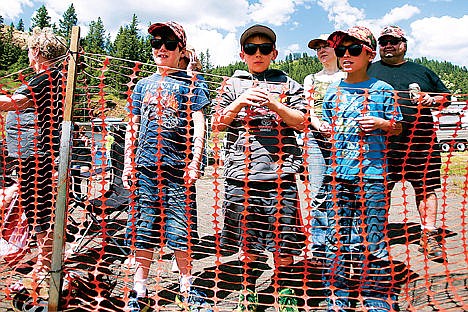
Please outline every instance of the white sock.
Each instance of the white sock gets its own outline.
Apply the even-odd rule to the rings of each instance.
[[[146,280],[147,279],[141,279],[143,280],[135,281],[134,280],[134,284],[133,288],[136,292],[137,293],[137,297],[145,297],[147,296],[146,291],[147,293]]]
[[[421,225],[422,232],[423,231],[425,231],[430,232],[436,230],[436,227],[435,226]]]
[[[181,275],[179,279],[180,291],[182,293],[188,292],[189,291],[192,284],[193,278],[191,275]]]

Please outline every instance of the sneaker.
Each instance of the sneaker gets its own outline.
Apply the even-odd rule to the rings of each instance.
[[[295,293],[293,289],[289,288],[283,288],[278,292],[279,298],[278,296],[279,310],[281,312],[299,312],[297,298],[295,297]]]
[[[137,295],[136,291],[132,290],[129,294],[128,302],[127,307],[128,307],[128,311],[133,312],[145,312],[150,311],[150,300],[148,296],[142,297],[137,297]]]
[[[438,233],[437,229],[429,232],[423,231],[421,234],[419,251],[424,254],[428,253],[427,254],[427,259],[435,261],[442,261],[445,259],[443,249],[437,239]]]
[[[247,295],[244,295],[242,292],[239,296],[239,298],[237,306],[234,310],[234,312],[241,312],[248,311],[253,312],[257,311],[258,303],[258,296],[256,292],[249,290],[248,291]]]
[[[179,273],[179,270],[177,262],[174,255],[173,255],[171,259],[171,272],[175,273]]]
[[[206,300],[206,295],[202,292],[196,289],[192,289],[185,295],[176,295],[175,302],[179,309],[183,311],[196,312],[213,312],[210,304]]]

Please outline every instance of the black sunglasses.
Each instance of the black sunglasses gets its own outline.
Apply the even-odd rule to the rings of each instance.
[[[259,49],[261,54],[266,55],[270,54],[273,50],[274,46],[273,47],[273,43],[267,43],[257,44],[251,43],[247,43],[243,45],[243,51],[248,55],[254,55]]]
[[[395,38],[393,39],[384,39],[378,40],[379,44],[379,45],[385,47],[389,42],[392,45],[396,45],[400,43],[401,42],[403,41],[400,39]]]
[[[160,49],[164,43],[165,48],[170,51],[172,51],[176,50],[177,46],[178,46],[179,42],[178,40],[173,40],[158,38],[152,38],[150,41],[151,47],[155,49]]]
[[[334,48],[335,54],[338,57],[343,57],[345,54],[347,49],[351,56],[359,56],[361,53],[363,49],[363,45],[361,44],[351,44],[353,45],[346,46],[340,45]]]

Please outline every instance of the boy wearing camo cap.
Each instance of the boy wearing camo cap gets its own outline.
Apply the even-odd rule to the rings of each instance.
[[[190,247],[189,241],[194,235],[189,226],[193,211],[191,203],[195,189],[195,182],[199,178],[205,131],[204,107],[210,103],[208,89],[203,81],[192,81],[185,71],[179,69],[179,61],[185,55],[186,45],[186,36],[183,27],[177,23],[172,21],[152,24],[148,29],[151,39],[152,55],[158,70],[151,76],[141,79],[135,86],[129,108],[131,120],[128,125],[125,140],[125,159],[122,179],[124,187],[131,189],[129,182],[135,181],[137,194],[135,204],[130,206],[128,215],[127,242],[135,251],[136,270],[133,283],[133,288],[128,297],[128,312],[149,311],[151,304],[146,285],[154,252],[164,243],[173,251],[180,271],[179,284],[180,295],[175,298],[179,307],[188,311],[211,310],[204,299],[204,294],[192,285]]]
[[[329,124],[329,134],[332,144],[331,165],[327,169],[322,191],[329,196],[325,202],[328,224],[326,239],[326,268],[323,275],[323,280],[328,293],[327,300],[329,311],[346,311],[353,306],[352,296],[358,291],[363,299],[363,305],[370,311],[390,311],[397,298],[391,287],[392,277],[388,260],[389,251],[385,232],[388,211],[387,191],[385,187],[386,166],[385,159],[387,134],[398,131],[398,123],[402,118],[398,107],[394,105],[392,87],[384,82],[367,76],[367,68],[375,57],[376,41],[371,31],[367,27],[356,26],[344,31],[336,31],[329,36],[328,41],[333,48],[343,71],[347,73],[347,77],[330,85],[324,97],[322,110],[324,121]]]

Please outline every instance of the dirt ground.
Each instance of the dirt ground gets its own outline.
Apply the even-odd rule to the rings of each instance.
[[[444,264],[425,259],[424,255],[418,251],[419,233],[419,216],[416,210],[411,188],[406,185],[398,184],[393,193],[389,219],[389,240],[395,271],[408,281],[400,286],[399,306],[402,311],[468,311],[468,218],[466,193],[448,191],[440,193],[440,219],[439,224],[448,259]],[[89,228],[98,235],[89,241],[80,241],[80,235],[88,224],[85,213],[78,207],[73,212],[77,226],[69,229],[65,269],[77,272],[86,282],[79,287],[87,291],[73,291],[68,311],[124,311],[125,304],[122,299],[131,287],[133,269],[123,263],[127,258],[121,247],[126,215],[123,211],[106,226],[112,239],[102,240],[102,231],[97,224]],[[204,175],[197,183],[198,223],[199,241],[193,248],[193,272],[197,279],[195,283],[211,298],[213,307],[219,311],[232,311],[237,303],[240,282],[236,276],[240,266],[237,255],[220,257],[216,247],[216,235],[222,227],[222,212],[220,208],[222,195],[222,183],[213,167],[208,167]],[[158,302],[157,311],[172,311],[177,309],[173,301],[177,290],[177,273],[171,272],[171,253],[164,247],[162,256],[155,258],[151,270],[149,293],[154,303]],[[303,283],[298,292],[305,311],[320,311],[324,309],[324,299],[320,282],[320,263],[316,262],[309,252],[296,259],[300,270],[298,277]],[[262,275],[257,284],[263,311],[275,311],[279,307],[275,303],[272,276],[272,255]],[[3,290],[0,305],[0,311],[11,311],[11,300],[5,296],[6,285],[21,277],[4,265],[0,285]],[[310,230],[305,186],[300,182],[301,206],[305,229]],[[458,185],[452,178],[446,181],[449,188]],[[97,292],[99,288],[108,288],[107,292]]]

